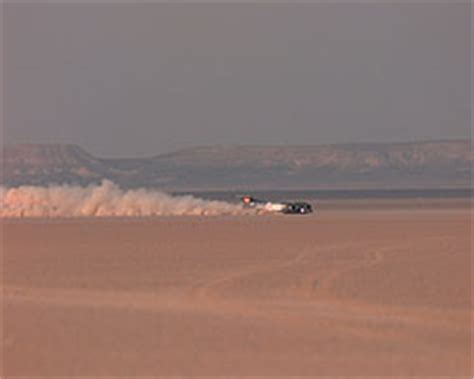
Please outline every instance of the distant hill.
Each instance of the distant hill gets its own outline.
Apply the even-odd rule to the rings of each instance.
[[[78,146],[53,144],[29,144],[4,146],[2,160],[2,185],[13,186],[25,184],[43,185],[57,183],[89,184],[109,179],[125,187],[158,187],[168,190],[221,190],[361,188],[390,188],[469,187],[471,170],[474,157],[471,141],[436,141],[405,143],[375,144],[351,144],[304,146],[216,146],[192,148],[168,154],[136,159],[104,159],[93,156]]]

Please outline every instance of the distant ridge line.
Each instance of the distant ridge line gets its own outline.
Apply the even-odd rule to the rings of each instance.
[[[438,140],[398,142],[306,145],[215,145],[190,148],[143,158],[98,158],[78,145],[68,144],[16,144],[3,146],[1,158],[1,183],[7,186],[61,184],[74,184],[85,185],[107,179],[127,188],[138,187],[156,187],[167,190],[234,190],[279,189],[319,189],[342,188],[367,189],[384,188],[470,188],[474,158],[472,140]]]
[[[306,148],[315,148],[360,147],[387,146],[397,146],[423,144],[465,143],[470,144],[474,149],[474,140],[469,137],[464,139],[424,139],[408,141],[398,141],[390,142],[386,141],[374,142],[355,142],[304,144],[290,144],[286,145],[274,144],[222,144],[200,145],[191,146],[174,150],[167,152],[147,155],[143,157],[124,156],[122,157],[104,157],[99,154],[94,154],[79,144],[69,143],[26,142],[14,143],[7,143],[2,145],[2,152],[7,149],[18,147],[41,147],[76,148],[81,150],[86,153],[99,159],[112,160],[116,159],[120,160],[125,159],[143,159],[160,157],[185,152],[206,149],[211,149],[222,148],[226,149],[249,148],[289,149]]]

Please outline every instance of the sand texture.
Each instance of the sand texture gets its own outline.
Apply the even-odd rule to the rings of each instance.
[[[470,211],[461,209],[415,210],[404,209],[399,211],[324,211],[308,216],[235,216],[126,219],[12,220],[3,223],[3,375],[205,375],[450,375],[469,376],[471,368],[471,234]]]

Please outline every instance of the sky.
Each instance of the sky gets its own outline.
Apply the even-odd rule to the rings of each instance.
[[[470,4],[466,3],[400,3],[384,4],[379,2],[345,3],[196,3],[192,4],[88,2],[6,3],[3,9],[3,143],[71,143],[80,145],[95,155],[106,157],[134,157],[154,155],[194,146],[247,144],[286,145],[470,138],[471,127],[470,118]]]

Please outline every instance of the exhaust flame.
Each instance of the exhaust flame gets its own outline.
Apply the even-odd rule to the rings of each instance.
[[[8,188],[0,187],[0,217],[89,217],[138,216],[218,215],[232,214],[230,215],[249,214],[248,210],[244,210],[241,206],[221,201],[210,201],[188,196],[172,196],[156,190],[141,189],[123,190],[110,181],[105,180],[99,185],[92,185],[87,187],[63,185],[45,187],[33,186],[23,186],[15,188]]]

